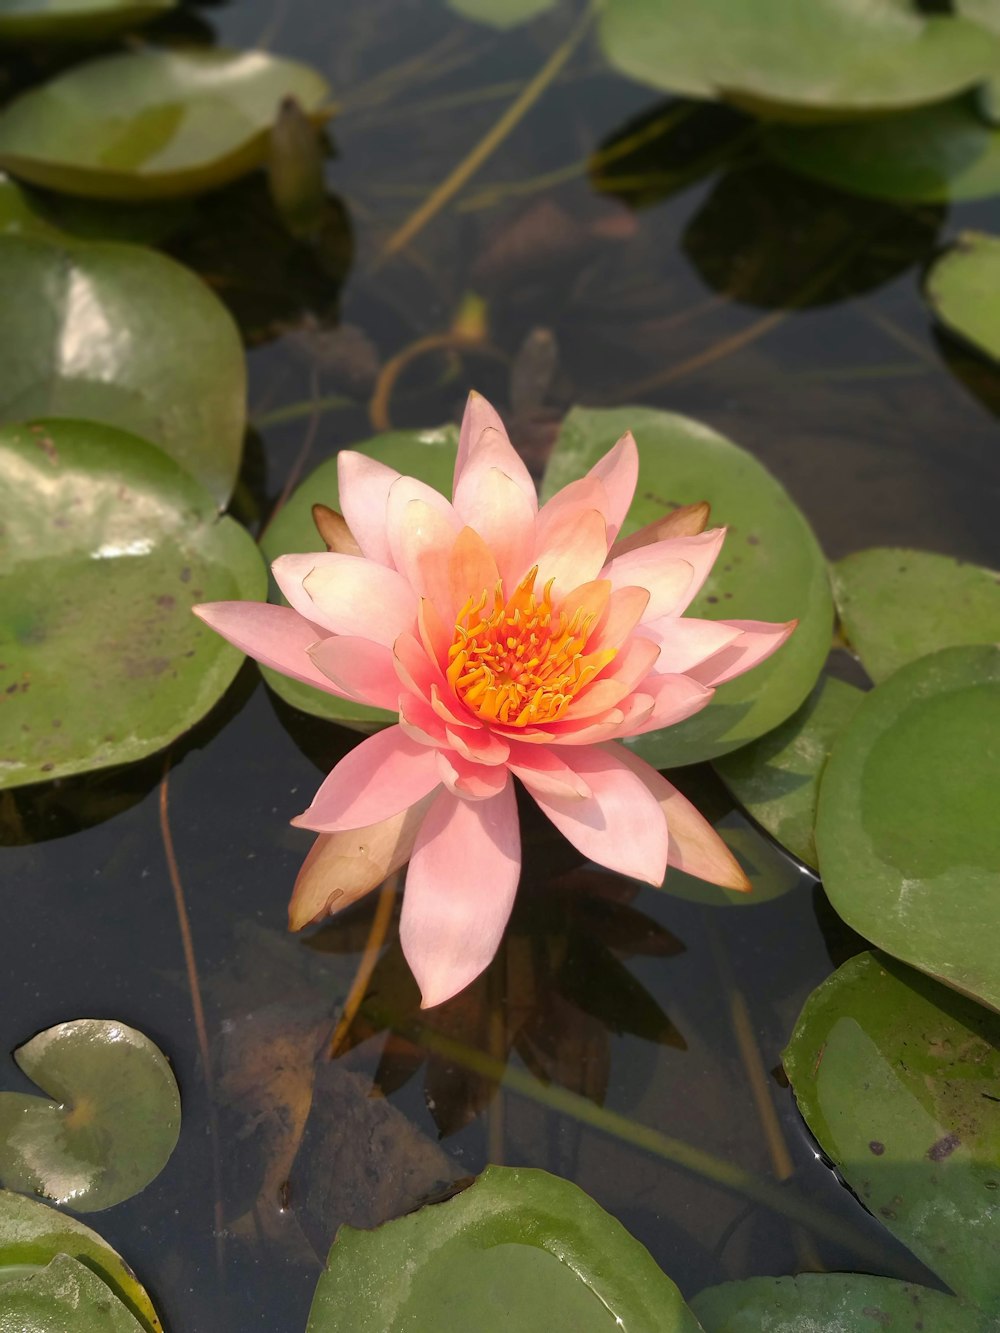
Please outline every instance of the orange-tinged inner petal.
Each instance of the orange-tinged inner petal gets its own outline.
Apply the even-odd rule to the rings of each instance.
[[[551,580],[538,595],[535,591],[538,567],[529,572],[509,599],[504,600],[502,584],[498,582],[491,600],[487,591],[469,598],[458,615],[449,654],[448,679],[460,699],[481,719],[516,727],[556,721],[564,717],[574,697],[616,656],[617,648],[586,653],[587,640],[607,598],[586,599],[567,610],[553,607]]]

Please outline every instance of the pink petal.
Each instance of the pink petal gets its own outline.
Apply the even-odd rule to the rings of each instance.
[[[457,535],[455,521],[421,499],[414,498],[395,510],[392,534],[392,552],[397,569],[408,582],[416,598],[427,598],[439,608],[446,608],[451,604],[450,554]]]
[[[785,642],[798,624],[797,619],[783,624],[779,623],[744,621],[715,622],[739,631],[739,637],[713,656],[688,670],[688,676],[704,684],[715,686],[746,672],[767,658]]]
[[[454,751],[438,750],[435,755],[440,779],[447,789],[455,795],[476,801],[496,796],[510,781],[505,768],[496,766],[486,766],[469,761]]]
[[[607,529],[607,514],[610,507],[610,500],[604,485],[596,478],[588,475],[567,484],[546,502],[539,511],[537,518],[538,547],[542,548],[547,543],[550,532],[557,523],[564,528],[570,526],[574,520],[590,509],[600,512]]]
[[[682,871],[726,888],[739,891],[750,891],[751,885],[732,853],[710,824],[670,782],[638,756],[624,749],[621,753],[624,761],[648,787],[666,816],[670,839],[668,861]]]
[[[543,588],[550,580],[554,582],[557,593],[569,591],[581,584],[594,580],[604,566],[607,553],[606,525],[603,515],[594,508],[578,513],[569,509],[556,517],[539,543],[535,558],[539,571],[536,587]]]
[[[458,535],[452,547],[449,559],[449,600],[445,603],[437,602],[438,610],[454,618],[471,597],[477,599],[485,593],[488,598],[492,597],[500,580],[500,576],[496,561],[482,537],[472,527],[464,527]]]
[[[626,517],[633,498],[638,478],[639,459],[637,447],[631,432],[627,432],[589,471],[587,476],[595,478],[603,484],[608,496],[609,504],[606,510],[609,543],[614,541]]]
[[[240,650],[250,655],[263,665],[339,697],[350,697],[346,692],[316,668],[306,652],[326,632],[288,607],[243,601],[201,604],[191,608],[199,618]]]
[[[421,745],[436,747],[446,747],[450,744],[445,723],[437,715],[424,698],[418,695],[404,693],[398,698],[399,723],[405,735],[413,741]]]
[[[592,652],[611,647],[618,648],[632,632],[644,616],[650,600],[649,589],[625,585],[612,592],[606,609],[588,641],[588,649]]]
[[[477,442],[485,429],[491,428],[504,435],[506,434],[502,419],[488,401],[473,389],[468,395],[461,425],[455,469],[453,495],[463,471],[472,444]]]
[[[474,727],[454,726],[445,723],[445,734],[450,745],[462,758],[478,764],[499,765],[506,763],[510,752],[509,744],[500,736],[486,727]]]
[[[417,604],[407,581],[395,571],[367,559],[334,553],[281,555],[271,567],[283,595],[299,613],[337,634],[353,635],[391,646],[396,637],[415,623]]]
[[[400,937],[403,950],[420,987],[425,1008],[441,1004],[469,984],[492,961],[511,913],[520,872],[520,842],[514,786],[509,782],[499,794],[487,800],[470,802],[444,791],[436,798],[419,832],[410,862],[400,924]]]
[[[654,642],[636,637],[630,640],[614,660],[594,682],[583,689],[570,706],[567,717],[574,720],[592,716],[616,705],[641,684],[657,662],[659,648]]]
[[[312,645],[308,655],[322,673],[349,697],[392,711],[397,711],[401,685],[395,669],[393,653],[389,648],[367,639],[344,635],[326,638]]]
[[[337,454],[340,507],[349,528],[365,556],[378,563],[389,566],[393,564],[387,532],[387,507],[390,488],[401,474],[384,464],[359,452],[347,450]]]
[[[654,621],[644,621],[640,634],[651,639],[660,646],[660,657],[657,663],[657,671],[669,673],[688,672],[714,654],[734,643],[739,637],[741,631],[726,622],[702,620],[691,617],[666,616]]]
[[[530,567],[535,544],[535,505],[516,481],[497,467],[477,468],[470,467],[465,472],[455,492],[455,508],[463,522],[478,533],[492,553],[505,586],[509,589],[514,588]]]
[[[529,772],[519,776],[544,813],[574,846],[588,858],[619,873],[629,875],[658,886],[662,883],[667,866],[668,840],[666,820],[650,789],[623,759],[619,746],[595,746],[577,750],[562,756],[593,792],[589,798],[568,799],[549,794],[533,783]]]
[[[434,751],[409,739],[398,724],[364,739],[340,761],[322,784],[308,809],[291,821],[294,825],[320,832],[336,832],[377,823],[398,813],[426,795],[442,781],[434,760]]]
[[[642,682],[642,693],[653,698],[653,708],[651,713],[621,735],[639,735],[668,726],[675,725],[698,712],[710,702],[714,694],[714,689],[702,685],[686,674],[662,674],[654,672]]]
[[[643,615],[643,623],[675,612],[678,607],[687,604],[687,595],[695,576],[693,565],[684,559],[675,559],[655,546],[649,546],[612,560],[604,568],[602,576],[610,580],[616,592],[637,587],[647,591],[649,595]]]
[[[557,755],[553,748],[515,743],[510,744],[510,754],[508,765],[510,771],[527,783],[529,779],[533,789],[547,795],[560,797],[567,800],[577,800],[592,796],[590,787],[565,760]]]
[[[496,467],[508,476],[519,488],[530,502],[533,512],[537,509],[537,497],[534,484],[524,463],[511,445],[500,417],[484,398],[473,391],[469,396],[462,424],[454,478],[453,495],[457,498],[470,471],[474,473]]]

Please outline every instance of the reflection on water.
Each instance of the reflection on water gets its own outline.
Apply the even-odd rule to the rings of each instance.
[[[525,876],[506,942],[486,975],[446,1007],[422,1015],[390,921],[386,943],[332,1062],[327,1054],[375,920],[376,898],[303,938],[284,934],[286,897],[310,838],[286,824],[352,737],[276,703],[248,667],[212,716],[173,751],[165,806],[161,761],[2,795],[0,821],[9,949],[0,1046],[9,1051],[36,1030],[77,1015],[122,1017],[171,1054],[186,1111],[178,1153],[152,1187],[96,1220],[144,1277],[168,1326],[186,1333],[302,1329],[320,1261],[339,1222],[369,1225],[445,1192],[492,1160],[546,1167],[576,1180],[631,1228],[687,1294],[724,1278],[789,1272],[819,1264],[914,1276],[920,1268],[873,1223],[820,1160],[775,1069],[806,994],[861,942],[836,920],[819,889],[738,818],[706,774],[685,774],[756,874],[757,896],[737,912],[687,881],[665,895],[588,866],[542,822],[526,818]],[[396,426],[454,419],[471,382],[495,399],[536,471],[567,405],[641,400],[698,416],[752,450],[790,487],[833,557],[868,544],[908,543],[990,561],[997,373],[935,332],[919,294],[920,268],[960,225],[998,225],[989,205],[913,210],[858,203],[760,164],[746,120],[726,112],[672,107],[609,73],[586,48],[456,199],[389,263],[378,260],[387,240],[488,129],[562,34],[563,15],[506,38],[455,20],[434,0],[381,0],[355,5],[261,1],[204,8],[194,33],[310,59],[331,76],[339,103],[323,225],[306,241],[287,236],[259,179],[238,184],[181,213],[167,245],[211,283],[236,316],[249,347],[254,426],[235,507],[257,527],[292,481],[341,446],[371,433],[369,403],[393,358],[410,349],[379,410]],[[677,1163],[676,1140],[804,1196],[823,1214],[814,1231]],[[207,1011],[212,1116],[164,844],[168,821]],[[454,330],[474,292],[485,300],[477,347],[419,341]],[[497,1087],[504,1066],[521,1071],[516,1090]],[[4,1086],[25,1086],[11,1065]]]

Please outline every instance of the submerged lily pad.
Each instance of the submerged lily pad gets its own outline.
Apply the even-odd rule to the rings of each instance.
[[[821,874],[832,905],[849,925],[881,948],[1000,1010],[1000,822],[997,818],[997,793],[1000,789],[1000,648],[957,646],[911,662],[866,696],[833,748],[820,787],[816,834]]]
[[[600,38],[610,63],[629,76],[660,89],[696,97],[719,97],[775,117],[792,119],[897,110],[939,100],[978,82],[995,69],[999,52],[995,36],[976,23],[950,15],[927,15],[916,0],[870,0],[860,7],[854,0],[812,0],[807,4],[790,4],[785,0],[619,0],[608,0],[601,19]]]
[[[60,1253],[76,1259],[98,1277],[135,1317],[148,1333],[162,1333],[162,1327],[149,1298],[130,1267],[98,1234],[80,1222],[46,1205],[13,1192],[0,1189],[0,1281],[4,1280],[4,1272],[41,1269]]]
[[[104,1283],[83,1264],[65,1254],[58,1254],[45,1268],[9,1273],[0,1268],[0,1333],[141,1333],[142,1326]]]
[[[996,360],[1000,360],[1000,237],[970,231],[961,233],[956,243],[935,262],[927,275],[926,286],[927,298],[939,319],[948,329]]]
[[[755,742],[716,760],[714,766],[733,794],[773,837],[802,861],[814,868],[817,864],[814,830],[820,778],[832,745],[854,713],[864,695],[860,689],[831,677],[823,677],[799,710],[791,718]]]
[[[246,368],[240,337],[228,312],[200,280],[176,262],[144,248],[114,243],[92,243],[24,235],[0,237],[0,352],[4,368],[0,390],[0,421],[15,422],[38,416],[76,417],[128,430],[160,446],[210,491],[221,508],[228,500],[240,465],[245,419]]]
[[[558,0],[446,0],[448,7],[463,17],[477,21],[499,29],[511,28],[530,20],[553,8]]]
[[[165,1166],[176,1144],[180,1126],[180,1100],[176,1082],[166,1058],[146,1036],[121,1022],[99,1019],[77,1019],[43,1031],[15,1051],[15,1059],[25,1074],[55,1100],[10,1092],[0,1093],[0,1177],[5,1187],[31,1192],[83,1212],[98,1211],[131,1197],[151,1182]]]
[[[72,68],[43,85],[23,93],[0,112],[0,166],[30,182],[75,194],[128,200],[191,194],[225,184],[262,164],[266,156],[269,131],[282,100],[293,96],[307,114],[318,115],[330,92],[320,73],[305,65],[260,51],[232,52],[211,48],[176,51],[151,48],[100,58]]]
[[[885,1329],[914,1330],[925,1329],[929,1333],[987,1333],[995,1327],[992,1317],[946,1293],[883,1277],[849,1273],[807,1273],[797,1277],[759,1278],[730,1282],[703,1291],[691,1304],[706,1333],[813,1333],[848,1330],[852,1333],[885,1333]]]
[[[638,738],[633,748],[658,768],[697,762],[736,749],[777,726],[798,708],[814,685],[829,652],[833,614],[825,559],[810,526],[777,480],[751,455],[698,421],[654,409],[628,407],[611,410],[574,409],[565,420],[542,484],[543,497],[580,476],[628,429],[634,433],[641,453],[637,493],[622,533],[630,533],[685,503],[710,501],[712,525],[727,525],[730,532],[711,576],[689,610],[692,615],[713,619],[800,620],[794,634],[771,659],[746,675],[720,687],[710,706],[681,724]]]
[[[1000,1181],[1000,1102],[995,1095],[1000,1073],[1000,1021],[995,1014],[888,958],[866,952],[850,960],[808,998],[783,1058],[800,1110],[819,1143],[869,1209],[958,1294],[993,1312],[1000,1308],[1000,1211],[995,1204]]]
[[[318,1284],[306,1333],[400,1333],[409,1329],[434,1329],[442,1333],[465,1333],[473,1309],[476,1333],[615,1333],[700,1333],[699,1326],[674,1284],[662,1273],[645,1248],[577,1186],[540,1170],[489,1166],[472,1186],[445,1203],[432,1205],[369,1232],[342,1226]]]
[[[173,9],[178,0],[6,0],[0,15],[0,42],[25,42],[102,41],[118,33],[139,27]]]
[[[209,495],[160,450],[134,436],[92,423],[50,421],[0,429],[0,472],[6,486],[0,560],[0,787],[20,785],[134,760],[161,749],[197,722],[219,700],[240,667],[242,656],[191,615],[190,606],[204,600],[261,598],[266,592],[265,571],[250,535],[230,518],[220,518]]]
[[[436,431],[390,431],[353,447],[404,474],[414,476],[450,497],[457,448],[458,432],[451,426]],[[323,462],[302,482],[270,524],[261,540],[261,550],[269,564],[282,554],[325,550],[312,517],[312,505],[319,503],[334,509],[340,508],[336,457]],[[261,670],[269,686],[289,704],[305,712],[365,731],[396,721],[394,713],[345,700],[293,680],[265,667]]]

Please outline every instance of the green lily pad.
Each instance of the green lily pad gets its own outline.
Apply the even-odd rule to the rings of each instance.
[[[404,1329],[433,1329],[438,1333],[467,1333],[472,1309],[477,1333],[615,1333],[700,1333],[699,1326],[674,1284],[663,1274],[643,1246],[577,1186],[538,1169],[489,1166],[472,1186],[445,1203],[432,1205],[369,1232],[342,1226],[331,1250],[312,1305],[306,1333],[403,1333]]]
[[[807,1273],[798,1277],[760,1278],[730,1282],[705,1290],[691,1304],[706,1333],[811,1333],[832,1333],[836,1330],[848,1330],[852,1333],[885,1333],[886,1329],[904,1331],[923,1329],[935,1333],[989,1333],[996,1326],[992,1318],[950,1295],[908,1283],[866,1274],[832,1273]]]
[[[0,16],[0,42],[25,42],[102,41],[118,33],[137,28],[174,8],[178,0],[6,0]]]
[[[726,785],[756,820],[780,843],[808,866],[817,866],[814,832],[820,778],[834,741],[852,717],[864,692],[835,678],[824,676],[798,711],[784,723],[748,746],[718,758],[714,766]]]
[[[446,0],[447,6],[461,16],[499,29],[508,29],[530,20],[555,7],[556,0]]]
[[[91,243],[24,235],[0,237],[0,354],[5,368],[0,386],[0,422],[18,422],[37,416],[76,417],[128,430],[159,445],[211,492],[220,508],[228,501],[240,465],[245,419],[246,364],[238,333],[229,313],[202,282],[176,262],[146,249],[114,243]]]
[[[0,1268],[0,1333],[141,1333],[142,1326],[104,1283],[83,1264],[65,1254],[58,1254],[44,1269],[8,1274]]]
[[[409,476],[416,477],[450,497],[459,434],[452,426],[437,431],[391,431],[352,447]],[[325,550],[312,517],[312,506],[318,502],[336,510],[340,507],[336,457],[324,461],[302,482],[270,524],[261,540],[261,550],[269,564],[282,554]],[[287,703],[305,712],[361,730],[373,730],[397,720],[393,713],[335,697],[264,667],[262,673],[269,686]]]
[[[176,51],[152,48],[103,57],[74,67],[41,86],[25,92],[0,112],[0,166],[26,181],[74,194],[127,200],[193,194],[225,184],[263,164],[270,130],[281,102],[291,95],[309,115],[318,115],[330,92],[324,78],[310,67],[260,51],[232,52],[211,48]]]
[[[0,1177],[5,1187],[31,1192],[81,1212],[98,1211],[134,1196],[161,1172],[176,1145],[180,1127],[180,1099],[175,1079],[166,1058],[146,1036],[121,1022],[101,1019],[79,1019],[42,1031],[14,1053],[22,1071],[55,1100],[11,1092],[0,1093]]]
[[[721,98],[777,118],[801,119],[834,114],[870,114],[932,103],[979,82],[996,68],[999,49],[994,35],[976,23],[950,15],[926,15],[915,0],[871,0],[861,7],[852,0],[813,0],[808,4],[789,4],[784,0],[719,0],[608,0],[601,19],[600,39],[609,62],[628,76],[663,90],[698,97]]]
[[[159,245],[193,222],[195,216],[192,201],[182,199],[131,205],[127,210],[112,202],[42,194],[21,186],[0,171],[0,235],[30,235],[61,242],[70,237],[97,241],[110,240],[145,245]]]
[[[879,682],[905,664],[941,648],[966,644],[988,644],[1000,641],[1000,574],[956,559],[927,552],[892,548],[872,548],[852,554],[834,565],[831,572],[835,601],[845,635],[872,680]]]
[[[963,98],[864,123],[829,126],[776,126],[766,129],[760,141],[769,155],[790,169],[854,193],[894,201],[935,203],[983,198],[1000,193],[1000,133],[980,115],[972,98]]]
[[[131,761],[159,750],[192,726],[218,701],[239,669],[243,657],[190,614],[191,605],[206,600],[260,598],[266,594],[265,572],[251,537],[234,520],[219,517],[210,496],[159,449],[126,433],[84,422],[51,421],[0,429],[0,475],[4,477],[5,497],[0,553],[0,789]]]
[[[865,697],[833,748],[820,787],[816,832],[820,869],[832,905],[848,924],[882,949],[1000,1010],[1000,952],[995,945],[1000,903],[1000,827],[995,798],[1000,787],[1000,649],[993,647],[951,647],[908,664]]]
[[[26,1196],[0,1189],[0,1281],[4,1281],[4,1273],[13,1270],[41,1269],[60,1253],[76,1259],[99,1278],[129,1310],[148,1333],[162,1333],[162,1327],[148,1295],[129,1266],[98,1234],[80,1222]]]
[[[833,614],[825,559],[810,526],[777,480],[754,457],[698,421],[654,409],[627,407],[610,410],[574,409],[565,420],[542,484],[543,498],[581,475],[627,430],[632,430],[639,446],[640,466],[636,496],[622,533],[628,534],[684,504],[705,500],[711,503],[711,524],[728,525],[729,535],[711,576],[689,610],[692,615],[708,618],[783,621],[798,617],[799,625],[786,644],[769,660],[742,677],[720,686],[710,706],[681,724],[637,738],[632,748],[660,769],[709,759],[746,744],[780,724],[798,708],[811,690],[829,653]]]
[[[955,244],[932,265],[926,280],[927,298],[940,321],[950,330],[996,360],[1000,360],[1000,237],[974,232],[963,232]]]
[[[852,958],[808,998],[783,1058],[800,1109],[817,1140],[867,1207],[956,1293],[992,1312],[1000,1308],[1000,1268],[995,1261],[1000,1241],[1000,1211],[995,1204],[1000,1183],[1000,1103],[996,1095],[1000,1070],[1000,1019],[990,1011],[884,956],[867,953]]]

